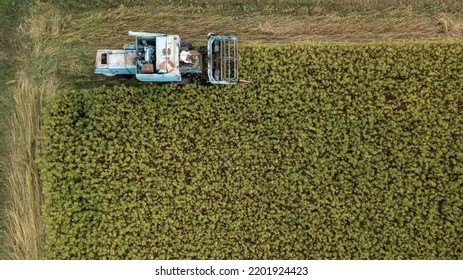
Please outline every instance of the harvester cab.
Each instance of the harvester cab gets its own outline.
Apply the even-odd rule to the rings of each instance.
[[[237,37],[233,35],[222,35],[208,34],[207,51],[202,52],[192,49],[191,43],[183,41],[176,35],[168,35],[159,33],[137,32],[129,31],[129,36],[135,37],[135,43],[125,44],[122,50],[99,49],[96,53],[95,74],[101,74],[107,76],[134,76],[141,82],[170,82],[185,83],[190,81],[191,77],[202,77],[211,84],[238,84],[238,44]]]

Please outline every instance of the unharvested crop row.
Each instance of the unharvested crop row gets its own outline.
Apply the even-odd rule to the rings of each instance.
[[[174,259],[284,259],[463,258],[463,188],[463,93],[463,45],[458,42],[438,43],[372,44],[244,46],[240,49],[241,77],[253,81],[250,85],[231,87],[204,86],[193,84],[182,87],[171,85],[150,85],[136,88],[120,87],[61,92],[50,101],[46,111],[42,168],[45,198],[44,219],[48,258]]]

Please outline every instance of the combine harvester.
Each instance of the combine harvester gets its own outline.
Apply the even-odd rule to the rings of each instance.
[[[101,74],[107,76],[119,76],[130,77],[134,76],[141,82],[173,82],[184,84],[190,82],[192,77],[204,78],[209,84],[227,84],[248,83],[248,81],[239,81],[238,76],[238,41],[235,35],[217,35],[210,33],[208,37],[207,51],[192,50],[191,43],[183,41],[176,35],[169,35],[156,33],[138,32],[129,31],[129,36],[135,36],[135,44],[125,44],[123,50],[111,50],[103,49],[97,50],[95,74]]]

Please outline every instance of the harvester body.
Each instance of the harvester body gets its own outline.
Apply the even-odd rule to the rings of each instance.
[[[238,84],[238,44],[237,37],[233,35],[220,35],[208,34],[207,51],[199,51],[191,49],[191,44],[183,41],[178,35],[170,35],[155,33],[129,31],[129,36],[135,37],[135,43],[125,44],[122,50],[99,49],[96,53],[95,74],[101,74],[107,76],[121,75],[126,76],[134,76],[141,82],[174,82],[183,83],[193,77],[204,77],[210,84]]]

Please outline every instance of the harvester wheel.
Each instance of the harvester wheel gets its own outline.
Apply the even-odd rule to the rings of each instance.
[[[190,77],[182,77],[182,80],[177,84],[181,86],[182,86],[192,82],[192,78]]]
[[[134,78],[134,75],[119,75],[119,80],[125,81],[126,80],[130,80]]]
[[[188,50],[192,49],[192,43],[188,41],[181,41],[180,48],[184,50]]]

